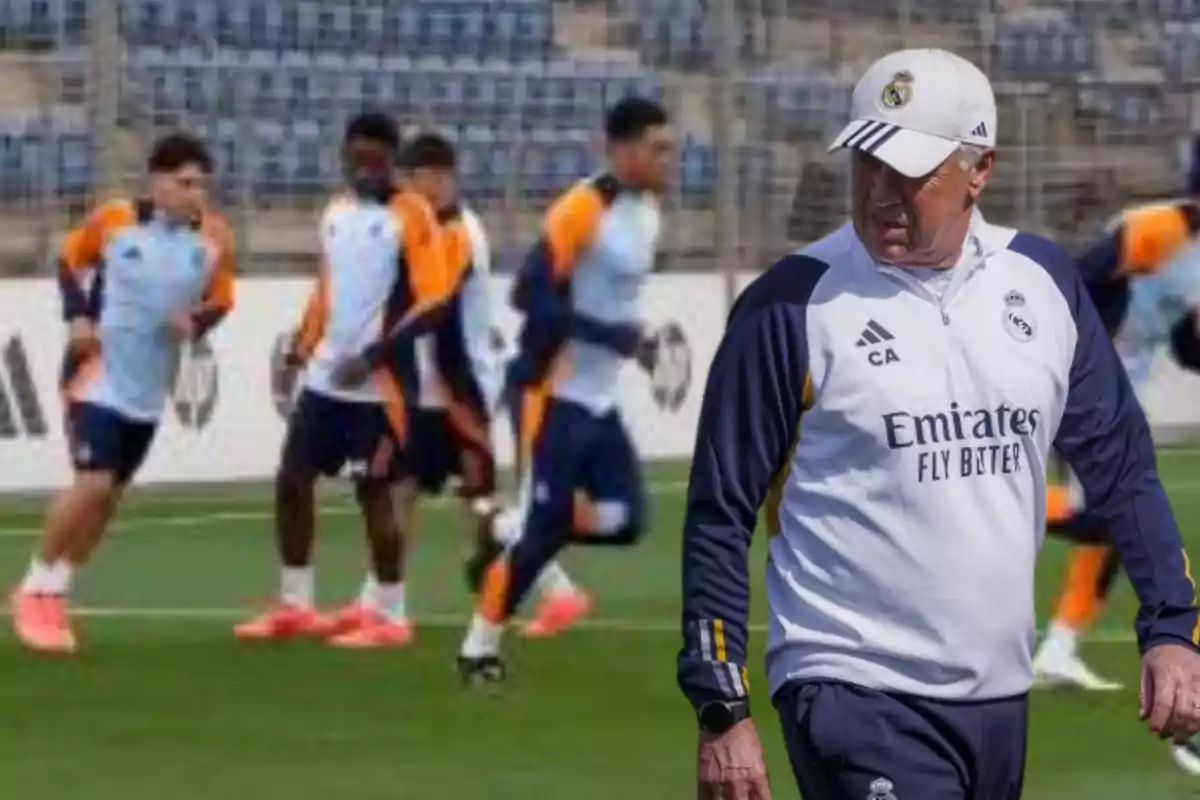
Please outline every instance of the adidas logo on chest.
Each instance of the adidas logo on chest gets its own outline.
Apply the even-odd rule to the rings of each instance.
[[[869,364],[875,367],[881,367],[889,364],[901,362],[894,346],[895,338],[893,334],[873,319],[870,319],[863,329],[856,343],[856,347],[866,350],[866,357]]]

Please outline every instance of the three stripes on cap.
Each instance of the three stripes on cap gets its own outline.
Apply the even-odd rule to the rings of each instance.
[[[875,121],[867,121],[847,137],[843,146],[848,148],[852,148],[869,154],[875,151],[899,132],[902,128],[885,122]]]

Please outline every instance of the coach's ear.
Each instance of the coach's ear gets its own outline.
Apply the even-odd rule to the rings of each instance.
[[[992,149],[987,149],[975,159],[973,164],[968,167],[968,191],[972,201],[978,201],[980,195],[990,179],[996,160],[996,151]]]

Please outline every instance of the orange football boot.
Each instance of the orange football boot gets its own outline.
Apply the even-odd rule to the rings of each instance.
[[[392,621],[381,612],[373,609],[367,609],[358,627],[329,639],[329,644],[334,647],[346,649],[368,649],[404,647],[412,641],[415,632],[409,620]]]
[[[13,629],[19,640],[29,649],[41,652],[69,654],[75,652],[78,644],[67,614],[67,602],[64,596],[15,591],[10,598]]]
[[[579,589],[570,590],[551,593],[540,602],[534,618],[521,629],[521,635],[530,638],[548,638],[556,636],[577,624],[592,611],[592,598],[585,592]]]
[[[237,638],[245,640],[277,640],[299,638],[322,638],[328,636],[332,629],[332,620],[327,616],[314,609],[285,604],[276,607],[235,626],[234,633]]]

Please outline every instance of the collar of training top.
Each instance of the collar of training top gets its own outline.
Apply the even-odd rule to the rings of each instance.
[[[456,220],[462,215],[462,208],[460,204],[455,203],[445,207],[438,211],[437,216],[438,223],[445,224]]]
[[[144,224],[152,221],[160,214],[150,197],[139,197],[135,202],[135,208],[136,218],[139,224]],[[193,230],[198,230],[202,227],[203,218],[203,214],[197,214],[187,222],[187,226]]]

